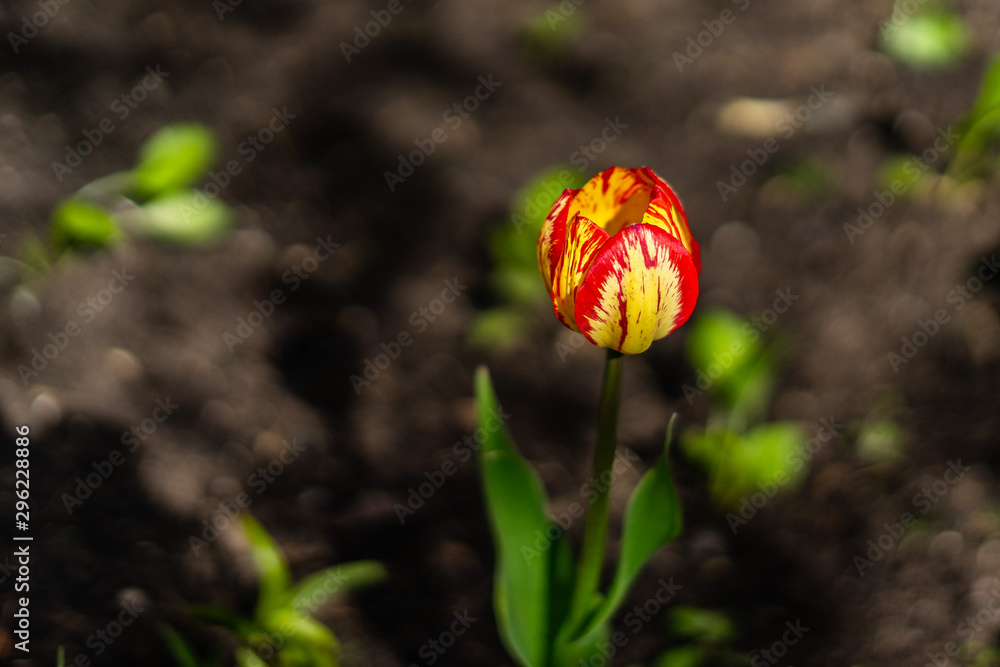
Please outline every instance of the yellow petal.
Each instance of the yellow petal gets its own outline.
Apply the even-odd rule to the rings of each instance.
[[[608,234],[585,217],[577,216],[569,221],[566,228],[565,244],[553,277],[551,292],[555,311],[560,320],[573,330],[578,330],[575,317],[575,304],[579,287],[593,258],[608,240]]]
[[[644,352],[653,341],[666,336],[686,321],[694,307],[698,292],[697,270],[691,254],[679,240],[658,226],[634,225],[625,228],[604,245],[593,259],[585,277],[576,294],[575,318],[580,331],[594,344],[629,354]]]

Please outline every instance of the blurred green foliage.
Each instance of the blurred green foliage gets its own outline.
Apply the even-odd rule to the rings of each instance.
[[[191,184],[205,175],[216,159],[217,148],[214,136],[208,128],[198,124],[182,123],[164,127],[150,138],[140,149],[139,161],[133,172],[133,188],[139,199],[151,199],[163,193],[168,193]]]
[[[102,248],[122,240],[128,234],[150,237],[166,243],[191,246],[207,244],[227,233],[232,220],[232,211],[224,203],[192,188],[191,184],[206,177],[218,151],[214,136],[208,128],[196,124],[184,123],[164,127],[147,140],[140,149],[138,163],[133,170],[109,175],[88,184],[57,206],[52,216],[50,238],[55,253],[82,248]]]
[[[992,178],[996,174],[1000,152],[1000,56],[994,56],[986,68],[981,79],[977,98],[970,112],[960,125],[959,134],[955,155],[948,169],[949,175],[959,180],[980,179]]]
[[[939,68],[954,65],[970,50],[970,36],[961,16],[949,10],[932,5],[926,6],[913,13],[911,7],[917,3],[896,1],[892,15],[879,23],[882,50],[895,59],[912,68],[918,69]]]
[[[311,615],[337,596],[351,589],[372,584],[384,579],[386,572],[382,565],[373,561],[362,561],[334,566],[315,573],[297,584],[293,584],[288,564],[276,543],[259,523],[247,514],[243,516],[241,522],[259,578],[259,594],[253,617],[249,618],[225,608],[211,605],[194,605],[189,608],[194,617],[230,631],[239,642],[233,656],[238,667],[337,667],[339,644],[330,630]],[[200,667],[220,664],[217,658],[207,661],[199,660],[180,635],[167,626],[160,632],[180,667]]]
[[[746,656],[731,649],[731,644],[736,638],[736,629],[734,623],[725,612],[700,608],[688,605],[680,605],[671,610],[668,620],[669,635],[672,641],[681,643],[659,655],[654,663],[654,667],[719,667],[748,665],[749,661]]]
[[[492,232],[489,239],[489,250],[493,265],[490,282],[499,304],[480,313],[472,323],[468,335],[468,343],[474,347],[494,349],[514,346],[530,334],[540,308],[552,303],[540,275],[537,254],[537,244],[542,225],[553,203],[566,188],[579,189],[586,181],[580,173],[568,165],[558,165],[537,175],[516,193],[511,201],[509,218]]]
[[[696,372],[695,386],[685,386],[685,393],[689,401],[706,393],[712,402],[707,427],[691,426],[684,434],[680,442],[687,456],[708,473],[710,493],[721,508],[733,508],[744,496],[766,489],[769,497],[778,491],[795,488],[805,475],[805,467],[798,456],[806,442],[806,435],[799,425],[789,422],[765,422],[775,383],[774,353],[761,342],[761,332],[749,322],[728,311],[715,309],[702,314],[690,327],[687,342],[688,357]]]

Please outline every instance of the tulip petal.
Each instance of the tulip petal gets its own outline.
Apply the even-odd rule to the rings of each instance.
[[[551,293],[558,263],[564,249],[566,236],[566,226],[569,210],[568,205],[579,190],[566,189],[552,206],[542,226],[537,246],[539,265],[547,290]]]
[[[580,331],[594,344],[629,354],[644,352],[653,341],[666,336],[686,321],[694,308],[698,292],[697,270],[692,255],[678,239],[658,226],[640,224],[627,227],[604,244],[594,258],[576,295],[575,318]]]
[[[700,249],[690,232],[687,220],[680,202],[671,187],[651,170],[647,166],[635,171],[641,171],[653,188],[652,198],[642,220],[643,224],[648,224],[660,227],[679,240],[691,254],[697,271],[700,275],[701,264]]]
[[[575,304],[579,287],[583,281],[592,260],[610,238],[606,232],[585,217],[578,216],[571,219],[567,225],[565,245],[554,274],[551,292],[555,311],[560,320],[573,330],[578,330],[575,317]]]
[[[639,170],[612,167],[595,176],[580,189],[570,204],[569,217],[580,215],[586,217],[613,236],[625,226],[641,222],[653,192],[652,183],[646,181],[647,176]]]

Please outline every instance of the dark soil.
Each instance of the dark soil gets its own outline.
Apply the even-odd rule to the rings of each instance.
[[[774,665],[923,665],[950,642],[996,643],[997,616],[987,612],[973,637],[960,624],[984,609],[1000,575],[997,435],[1000,431],[1000,293],[991,281],[970,299],[948,298],[1000,245],[1000,195],[991,184],[895,203],[852,243],[843,227],[877,199],[879,164],[894,153],[919,155],[971,107],[986,59],[999,46],[1000,12],[987,0],[954,2],[973,30],[975,49],[960,66],[941,72],[913,72],[877,52],[878,22],[891,12],[891,2],[583,2],[572,15],[582,32],[554,45],[530,36],[530,26],[550,8],[546,3],[403,1],[401,11],[348,62],[342,49],[386,2],[244,2],[219,16],[220,2],[67,2],[28,42],[0,50],[0,253],[14,257],[28,235],[44,236],[53,205],[92,179],[131,167],[140,143],[163,124],[190,119],[209,125],[221,140],[220,165],[236,159],[243,168],[219,195],[238,211],[238,231],[209,248],[180,250],[134,239],[110,250],[67,257],[45,275],[19,286],[8,259],[0,260],[0,424],[4,439],[1,496],[5,525],[13,526],[15,426],[31,428],[31,658],[13,648],[15,542],[3,542],[0,664],[54,665],[57,646],[96,665],[172,665],[156,627],[168,621],[205,653],[221,638],[183,616],[184,603],[211,602],[250,612],[255,599],[254,575],[243,538],[230,528],[199,550],[190,545],[239,493],[283,548],[297,578],[340,562],[376,558],[388,567],[388,581],[345,597],[320,614],[343,642],[345,665],[431,665],[426,646],[464,612],[476,619],[436,665],[510,665],[497,636],[491,608],[492,551],[476,468],[452,448],[475,428],[470,382],[477,363],[490,365],[516,442],[541,473],[557,511],[578,499],[588,468],[603,355],[588,345],[562,359],[556,345],[572,336],[541,307],[532,336],[510,351],[483,352],[465,344],[474,314],[498,302],[490,282],[489,233],[526,205],[510,199],[534,174],[567,161],[588,177],[612,165],[651,166],[679,192],[704,256],[699,307],[720,306],[763,317],[781,289],[799,297],[763,334],[786,349],[771,418],[797,420],[813,435],[824,418],[843,426],[815,455],[805,484],[770,501],[735,533],[709,500],[703,474],[675,454],[686,524],[682,536],[650,561],[625,610],[644,604],[665,579],[684,586],[673,602],[727,611],[737,624],[736,652],[769,649],[796,621],[809,629]],[[667,420],[676,409],[683,425],[704,423],[710,404],[683,396],[698,372],[684,361],[684,328],[627,363],[621,442],[642,460],[617,482],[612,511],[619,517],[630,488],[657,455]],[[734,98],[770,98],[800,109],[818,89],[832,93],[797,129],[758,133],[743,114],[736,126],[718,121]],[[905,433],[899,458],[873,461],[855,441],[871,415],[896,419]],[[657,611],[622,651],[613,664],[647,664],[670,645],[664,609]],[[950,319],[896,373],[887,359],[940,308]],[[736,18],[680,73],[673,57],[726,9]],[[402,183],[387,186],[386,175],[439,127],[448,137]],[[395,509],[448,460],[458,470],[403,523]],[[115,126],[72,173],[57,179],[52,166],[109,118]],[[414,341],[358,393],[350,378],[406,331]],[[770,137],[780,148],[724,200],[718,187]],[[37,375],[22,379],[19,369],[73,321],[81,330]],[[857,562],[908,511],[921,520],[859,574]],[[803,163],[820,164],[829,177],[824,189],[803,195],[782,176]],[[88,475],[104,469],[117,449],[123,462],[69,513],[65,500]],[[285,300],[237,346],[228,337],[277,289]],[[481,79],[500,83],[456,128],[445,113],[474,93]],[[248,161],[244,142],[267,127],[275,112],[289,114],[288,126]],[[20,33],[38,2],[5,3],[0,34]],[[120,100],[158,66],[164,77],[122,119]],[[135,277],[98,312],[84,305],[108,286],[115,270]],[[307,279],[294,278],[319,242],[341,244]],[[178,406],[138,443],[127,434],[154,415],[160,400]],[[143,610],[111,645],[96,639],[123,611]],[[279,459],[285,440],[303,450],[270,479],[256,471]],[[610,122],[621,130],[591,161],[582,151]],[[458,298],[432,320],[421,313],[452,283]],[[955,484],[934,487],[958,461],[969,468]],[[948,152],[929,165],[935,174],[947,166]],[[917,493],[936,499],[926,514]]]

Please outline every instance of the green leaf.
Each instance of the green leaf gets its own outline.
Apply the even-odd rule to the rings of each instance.
[[[698,370],[700,382],[710,381],[713,392],[721,393],[734,402],[743,392],[747,381],[754,372],[754,367],[763,357],[763,348],[759,342],[759,335],[753,336],[745,332],[750,323],[726,310],[714,309],[698,317],[689,331],[687,342],[687,352],[692,365]]]
[[[255,624],[237,613],[227,609],[213,605],[198,604],[187,607],[190,614],[209,623],[231,629],[241,637],[245,639],[250,637],[259,631]]]
[[[687,430],[682,441],[685,452],[703,466],[709,474],[711,493],[719,506],[728,508],[737,506],[745,496],[759,492],[764,488],[782,490],[794,488],[804,476],[806,469],[801,463],[801,452],[806,440],[803,430],[796,424],[788,422],[773,422],[756,427],[742,435],[724,426],[713,426],[704,431],[694,428]]]
[[[269,633],[279,633],[283,637],[293,639],[305,645],[314,647],[327,652],[335,651],[339,645],[333,633],[323,624],[307,615],[285,608],[281,608],[272,612],[265,617],[263,625]]]
[[[996,146],[1000,137],[1000,56],[994,56],[987,67],[981,79],[977,99],[968,117],[963,122],[954,158],[948,168],[948,173],[960,178],[992,175],[996,171],[995,158]]]
[[[105,247],[120,237],[121,233],[110,213],[102,207],[74,198],[70,198],[61,203],[53,214],[52,225],[52,244],[59,250],[78,246]]]
[[[170,650],[176,663],[181,667],[199,667],[198,661],[194,653],[184,640],[173,628],[164,624],[159,626],[159,633]]]
[[[251,649],[243,647],[238,647],[234,653],[238,667],[268,667],[268,665]]]
[[[291,585],[291,577],[287,563],[279,548],[260,523],[247,513],[240,519],[250,545],[251,554],[259,576],[259,595],[257,607],[258,618],[265,617],[282,606],[282,602],[287,600],[287,593]]]
[[[199,124],[183,123],[164,127],[146,141],[140,150],[139,162],[134,171],[134,188],[139,198],[150,198],[190,184],[204,176],[214,161],[217,151],[215,137],[208,128]]]
[[[481,367],[477,370],[475,383],[480,426],[487,435],[480,451],[480,462],[487,510],[496,549],[496,565],[494,587],[494,605],[501,637],[511,655],[522,665],[529,667],[544,667],[548,650],[549,593],[551,549],[535,550],[536,543],[553,523],[546,514],[547,500],[543,486],[537,472],[516,450],[504,428],[497,428],[495,418],[499,406],[487,368]]]
[[[645,474],[633,491],[626,509],[619,558],[614,579],[605,600],[588,624],[588,630],[608,623],[626,596],[633,582],[643,566],[656,550],[676,537],[682,528],[681,504],[672,480],[669,459],[669,451],[676,419],[676,414],[669,423],[662,456]]]
[[[335,597],[349,590],[366,586],[382,581],[387,575],[385,567],[379,562],[366,560],[329,567],[311,575],[298,584],[289,594],[289,606],[297,611],[310,614]]]
[[[522,340],[526,335],[528,326],[526,320],[516,310],[509,308],[495,308],[478,313],[469,328],[467,339],[469,345],[477,348],[494,349],[510,347]]]
[[[230,228],[232,212],[229,206],[215,198],[210,198],[197,191],[183,190],[154,200],[127,212],[124,220],[135,233],[170,243],[192,246],[207,244],[223,236]]]
[[[735,631],[732,622],[724,612],[709,610],[687,605],[681,605],[671,610],[669,622],[673,635],[702,643],[721,644],[727,643],[735,637]]]
[[[882,32],[882,48],[887,54],[911,67],[920,69],[946,67],[956,63],[969,51],[970,41],[968,32],[961,16],[948,11],[928,11],[904,18],[900,24],[890,23]]]
[[[702,664],[705,656],[705,650],[697,646],[684,646],[671,649],[661,654],[656,663],[656,667],[697,667]]]

